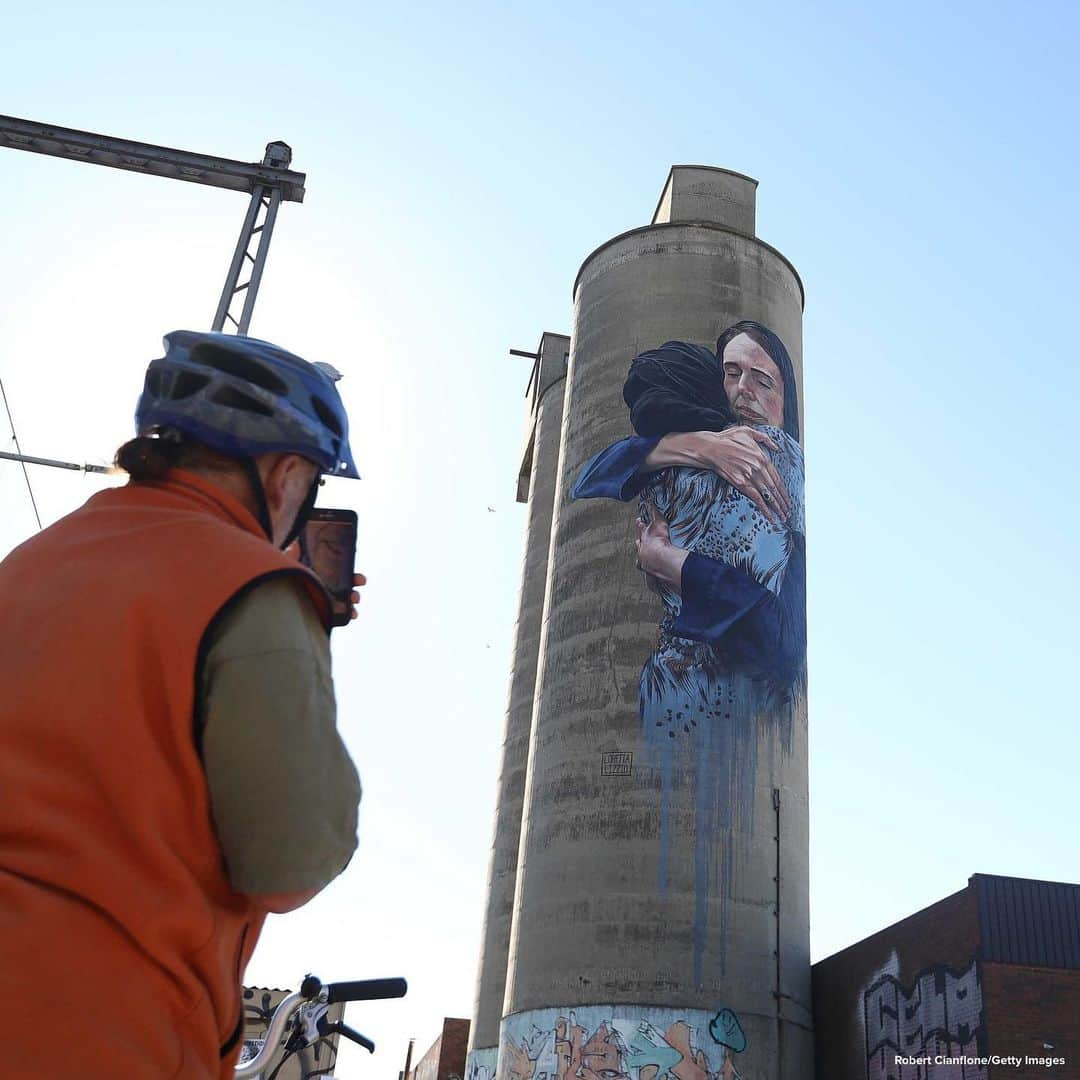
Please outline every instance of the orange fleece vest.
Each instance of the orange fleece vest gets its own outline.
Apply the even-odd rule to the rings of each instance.
[[[230,1076],[239,1051],[241,978],[265,914],[230,887],[214,830],[196,731],[196,683],[206,629],[229,601],[266,576],[289,574],[303,579],[328,628],[330,609],[318,579],[267,542],[253,516],[214,484],[177,469],[161,484],[133,484],[95,494],[85,505],[13,551],[0,566],[0,1012],[13,1025],[0,1056],[5,1075],[163,1080]]]

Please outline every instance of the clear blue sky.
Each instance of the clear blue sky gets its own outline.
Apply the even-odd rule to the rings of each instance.
[[[537,5],[263,5],[262,11],[195,3],[169,9],[110,3],[7,12],[0,112],[253,161],[271,138],[288,140],[309,183],[306,204],[283,208],[252,332],[342,368],[364,482],[326,494],[360,512],[360,565],[371,577],[361,621],[334,642],[343,727],[365,782],[361,848],[350,871],[304,912],[274,922],[248,974],[284,986],[312,968],[331,978],[407,974],[410,998],[350,1014],[381,1046],[361,1075],[393,1079],[411,1034],[426,1048],[444,1015],[470,1016],[525,510],[513,502],[527,369],[507,348],[533,348],[543,330],[570,330],[570,284],[584,256],[610,236],[648,221],[671,163],[715,163],[759,178],[758,233],[793,260],[806,284],[805,385],[809,516],[812,940],[817,959],[963,886],[972,871],[1080,881],[1076,839],[1077,687],[1077,400],[1077,8],[1066,3]],[[208,326],[244,209],[242,196],[0,149],[0,367],[25,452],[100,462],[127,436],[142,370],[169,328]],[[35,528],[20,472],[0,463],[0,551]],[[46,522],[74,507],[102,482],[38,469],[32,478]]]

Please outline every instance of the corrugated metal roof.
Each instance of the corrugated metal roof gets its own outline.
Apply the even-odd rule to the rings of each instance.
[[[983,959],[987,961],[1054,968],[1080,969],[1080,885],[976,874],[970,880],[976,891]]]

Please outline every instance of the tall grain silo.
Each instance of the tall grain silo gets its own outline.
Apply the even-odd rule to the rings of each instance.
[[[805,660],[804,530],[801,506],[801,281],[787,258],[755,236],[755,180],[720,168],[673,167],[651,224],[617,236],[588,255],[575,281],[573,326],[517,871],[516,892],[497,1074],[506,1080],[666,1079],[808,1080],[813,1073],[809,962],[807,748],[804,669],[781,668],[780,654],[800,635]],[[633,434],[622,389],[632,360],[645,352],[666,379],[669,353],[705,365],[712,385],[722,378],[728,402],[748,412],[732,426],[771,432],[792,513],[782,526],[771,524],[714,470],[668,469],[669,490],[713,492],[694,529],[677,516],[690,504],[681,496],[667,502],[673,540],[692,552],[663,607],[635,564],[636,519],[652,512],[611,498],[571,498],[597,453]],[[736,380],[752,376],[781,395],[784,420],[756,418]],[[681,636],[679,608],[704,607],[712,622],[693,639]],[[644,461],[635,476],[660,498],[665,488],[653,466]],[[759,568],[759,544],[783,550],[768,573]],[[745,328],[716,356],[719,335],[747,319]]]
[[[526,392],[527,410],[518,477],[517,500],[528,504],[519,605],[509,686],[502,761],[496,802],[494,830],[476,994],[466,1066],[466,1080],[491,1080],[495,1073],[515,888],[521,819],[551,527],[570,339],[564,335],[545,331],[540,340]]]

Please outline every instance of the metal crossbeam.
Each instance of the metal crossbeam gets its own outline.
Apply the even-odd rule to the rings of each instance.
[[[250,193],[249,206],[212,325],[214,331],[225,331],[228,322],[238,335],[247,334],[263,272],[280,201],[303,201],[305,174],[289,170],[293,151],[286,143],[277,141],[267,144],[262,163],[247,163],[0,115],[0,146],[23,150]],[[243,298],[239,315],[233,312],[238,298]],[[246,280],[240,279],[247,264],[251,267]]]
[[[87,132],[6,116],[0,116],[0,146],[174,179],[251,193],[259,186],[268,186],[279,191],[285,201],[303,202],[306,176],[288,169],[291,153],[285,143],[271,143],[263,163],[250,163]],[[284,149],[272,156],[270,147]]]
[[[249,205],[211,329],[223,332],[228,321],[240,336],[247,334],[266,259],[280,201],[303,202],[306,175],[289,169],[293,151],[284,141],[268,143],[261,163],[247,163],[0,115],[0,146],[211,186],[250,193]],[[0,459],[27,464],[41,465],[75,471],[110,473],[113,468],[23,455],[16,442],[16,454],[0,451]],[[233,313],[233,306],[239,297],[243,301],[239,316]],[[247,266],[251,268],[245,280],[240,279]]]

